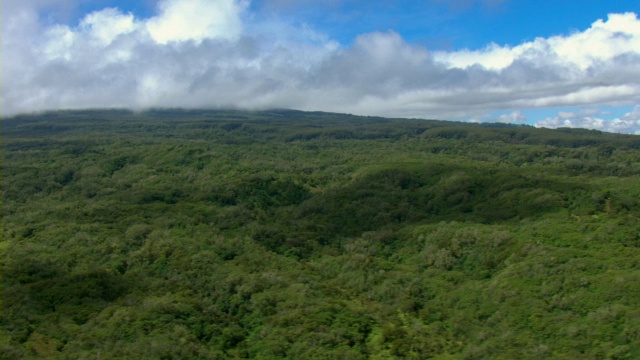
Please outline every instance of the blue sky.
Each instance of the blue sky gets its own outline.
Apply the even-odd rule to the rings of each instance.
[[[518,0],[514,1],[502,0],[477,1],[473,0],[389,0],[377,1],[355,0],[348,1],[340,0],[285,0],[281,1],[260,0],[250,2],[250,11],[259,17],[280,17],[295,24],[308,24],[343,44],[348,44],[360,34],[376,31],[394,30],[410,42],[415,42],[440,50],[449,50],[463,48],[481,48],[492,42],[502,45],[514,45],[540,37],[565,34],[588,28],[595,20],[606,18],[608,13],[640,12],[640,2],[633,0],[604,1],[600,0]],[[159,1],[149,0],[131,1],[96,0],[92,1],[78,1],[75,6],[69,6],[68,11],[61,11],[59,7],[46,6],[46,11],[63,13],[56,16],[61,21],[72,25],[88,13],[108,7],[116,7],[125,12],[131,12],[142,18],[149,18],[156,14]]]
[[[255,17],[278,17],[295,24],[307,24],[346,45],[350,43],[360,34],[377,31],[395,30],[407,40],[440,50],[449,50],[463,48],[481,48],[492,42],[502,45],[514,45],[540,37],[564,34],[588,28],[595,20],[606,18],[609,13],[640,12],[640,3],[636,0],[616,0],[612,1],[592,0],[579,1],[573,0],[519,0],[515,1],[503,0],[478,1],[472,0],[389,0],[377,1],[355,0],[348,1],[338,0],[286,0],[280,1],[260,0],[250,2],[250,10]],[[91,1],[78,1],[71,15],[57,16],[70,25],[78,21],[87,13],[107,7],[116,7],[125,12],[131,12],[143,18],[153,17],[157,11],[158,1],[150,0],[128,1],[118,0],[95,0]]]
[[[421,43],[427,46],[447,50],[459,48],[481,48],[491,41],[503,45],[514,45],[540,37],[569,33],[574,30],[588,28],[594,20],[606,18],[608,13],[623,13],[629,11],[640,11],[640,4],[634,0],[607,1],[589,0],[584,1],[566,0],[551,1],[547,0],[489,1],[430,1],[426,0],[410,1],[388,0],[374,2],[370,1],[354,0],[356,1],[288,1],[282,3],[297,3],[286,6],[277,6],[275,12],[301,23],[305,22],[326,32],[329,36],[347,44],[359,34],[375,31],[395,30],[408,41]],[[253,9],[267,11],[276,7],[268,1],[254,2]]]
[[[152,0],[130,1],[98,0],[25,0],[2,3],[2,114],[6,114],[64,108],[108,107],[144,108],[151,106],[268,108],[283,107],[388,116],[434,118],[481,122],[503,121],[549,127],[570,126],[640,134],[640,3],[636,0],[599,1],[467,0],[376,1],[352,0]]]

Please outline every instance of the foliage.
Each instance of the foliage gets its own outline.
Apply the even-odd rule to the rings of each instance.
[[[627,359],[640,358],[640,141],[637,136],[568,129],[551,130],[501,124],[465,124],[431,120],[390,119],[315,112],[158,109],[139,113],[116,110],[67,111],[19,116],[2,120],[2,203],[0,357],[8,359],[39,358],[163,359],[176,358],[427,359],[535,359],[542,358]]]

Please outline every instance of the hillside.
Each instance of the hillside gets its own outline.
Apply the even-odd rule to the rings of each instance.
[[[139,113],[117,110],[90,110],[25,115],[2,120],[2,204],[0,357],[4,359],[225,359],[229,358],[290,359],[640,359],[640,137],[570,129],[553,130],[501,124],[471,124],[429,120],[394,119],[286,110],[255,112],[224,110],[152,110]]]

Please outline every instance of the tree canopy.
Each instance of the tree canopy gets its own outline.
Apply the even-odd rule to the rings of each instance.
[[[571,129],[553,130],[502,124],[470,124],[430,120],[378,118],[319,112],[156,109],[137,113],[121,110],[60,111],[2,119],[2,203],[0,357],[7,359],[41,358],[54,359],[232,358],[357,359],[537,359],[542,358],[631,359],[640,358],[640,137]]]

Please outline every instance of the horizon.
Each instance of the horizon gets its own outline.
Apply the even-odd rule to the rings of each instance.
[[[451,120],[432,118],[400,117],[395,117],[372,115],[363,115],[317,110],[303,110],[288,108],[245,109],[228,107],[212,108],[154,107],[141,109],[121,108],[113,107],[111,108],[86,108],[45,110],[21,113],[2,118],[0,118],[0,121],[18,118],[40,117],[52,114],[64,113],[103,112],[126,113],[132,115],[147,115],[147,113],[162,112],[183,112],[188,116],[190,112],[228,112],[247,113],[251,115],[262,115],[263,113],[278,112],[285,112],[298,113],[310,115],[330,115],[368,119],[382,119],[400,122],[405,121],[418,121],[448,123],[453,123],[457,126],[463,126],[468,125],[482,127],[489,127],[499,126],[519,128],[527,128],[546,130],[584,130],[616,135],[626,135],[637,136],[637,134],[622,133],[583,127],[570,127],[566,126],[552,127],[546,127],[533,124],[501,122],[497,121],[474,122],[459,120]]]
[[[110,0],[93,1],[31,0],[2,6],[2,74],[1,113],[3,117],[36,112],[101,108],[124,108],[136,111],[155,107],[192,109],[233,108],[245,110],[285,109],[341,113],[356,115],[475,122],[500,122],[550,128],[565,127],[585,128],[619,133],[640,134],[640,24],[636,2],[626,0],[607,5],[595,0],[582,3],[579,9],[564,2],[544,2],[501,0],[425,1],[392,1],[372,5],[361,1],[217,0],[172,0],[129,2]]]

